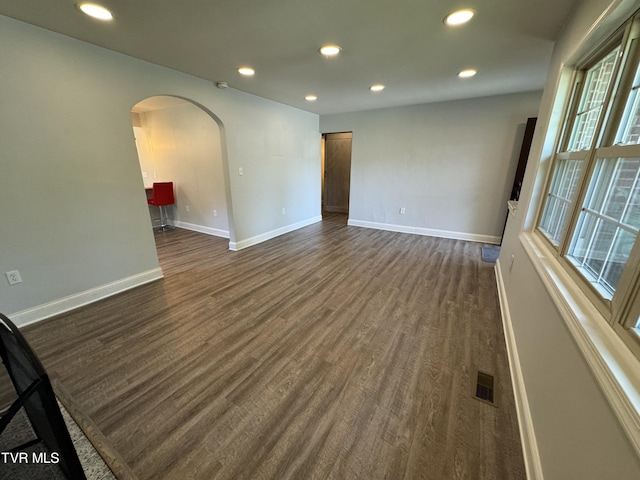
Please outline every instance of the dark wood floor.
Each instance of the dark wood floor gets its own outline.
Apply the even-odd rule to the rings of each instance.
[[[480,244],[345,226],[346,216],[330,215],[324,221],[239,252],[230,252],[226,240],[180,229],[155,235],[164,279],[24,329],[26,336],[53,377],[57,377],[80,407],[115,446],[140,479],[513,479],[525,479],[525,475],[492,265],[480,261]],[[477,370],[496,375],[496,408],[474,398]]]

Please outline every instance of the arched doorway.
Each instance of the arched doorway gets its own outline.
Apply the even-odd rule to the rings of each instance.
[[[222,123],[215,115],[193,102],[175,96],[154,96],[137,103],[131,110],[132,123],[143,180],[146,188],[150,188],[154,182],[174,182],[175,203],[169,210],[169,215],[175,226],[234,240],[233,231],[226,150]],[[150,216],[157,216],[156,207],[151,207]]]

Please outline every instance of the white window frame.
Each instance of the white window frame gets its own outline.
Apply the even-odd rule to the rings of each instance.
[[[640,293],[635,295],[636,291],[640,292],[640,272],[631,267],[636,257],[640,258],[640,237],[636,241],[630,257],[613,295],[609,295],[601,288],[589,281],[588,276],[583,274],[580,266],[568,256],[591,179],[599,158],[640,158],[640,145],[614,145],[613,143],[636,71],[640,55],[640,19],[631,19],[580,66],[575,71],[571,97],[566,108],[565,118],[557,143],[556,152],[550,169],[544,196],[539,207],[536,225],[536,232],[574,283],[579,287],[613,330],[623,337],[626,345],[640,358],[640,335],[636,334],[640,316],[633,323],[631,315],[637,310],[640,315]],[[608,92],[605,98],[590,149],[573,151],[569,149],[587,76],[586,72],[618,47],[619,49]],[[576,193],[570,204],[566,222],[558,242],[552,241],[540,227],[548,198],[555,167],[562,160],[579,160],[584,162]]]
[[[519,238],[522,245],[599,383],[637,454],[640,455],[640,320],[640,237],[637,237],[613,297],[605,299],[566,257],[597,158],[640,158],[640,145],[616,145],[619,124],[623,121],[625,104],[634,79],[629,69],[635,69],[640,61],[640,13],[636,12],[623,26],[624,34],[619,30],[590,57],[603,59],[605,52],[618,38],[622,38],[620,56],[613,82],[618,92],[606,100],[600,123],[591,149],[574,152],[568,152],[569,139],[584,76],[578,68],[573,69],[571,85],[572,92],[566,98],[562,122],[555,140],[555,154],[549,167],[542,196],[531,206],[536,209],[534,229],[522,231]],[[585,164],[579,184],[579,191],[571,203],[570,217],[557,244],[552,243],[539,227],[543,214],[556,162],[568,158],[584,158]],[[560,99],[569,92],[565,90],[557,92]],[[564,77],[569,76],[565,65]]]

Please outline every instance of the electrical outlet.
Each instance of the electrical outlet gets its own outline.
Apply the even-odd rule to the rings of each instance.
[[[214,217],[217,217],[217,210],[214,209],[213,212]]]
[[[405,207],[401,207],[399,213],[403,215],[405,214]]]
[[[20,274],[18,270],[12,270],[14,271],[9,271],[5,272],[5,274],[10,285],[14,285],[20,283],[22,283],[22,279]]]
[[[284,208],[283,207],[281,211],[283,216],[284,215],[286,214],[286,209]]]
[[[191,212],[190,211],[190,209],[189,205],[186,205],[185,208],[187,213]]]
[[[238,173],[241,177],[244,174],[243,167],[239,167],[238,169]]]

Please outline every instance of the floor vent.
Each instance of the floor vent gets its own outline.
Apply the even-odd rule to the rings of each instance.
[[[478,372],[477,377],[476,392],[475,394],[476,398],[489,403],[492,404],[494,403],[494,377],[491,375],[482,372]]]

